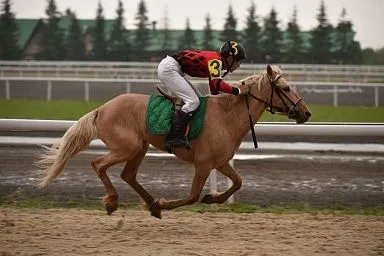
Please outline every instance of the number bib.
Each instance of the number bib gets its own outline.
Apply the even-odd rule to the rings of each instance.
[[[213,59],[208,61],[208,66],[211,80],[217,79],[221,79],[222,62],[221,60]]]

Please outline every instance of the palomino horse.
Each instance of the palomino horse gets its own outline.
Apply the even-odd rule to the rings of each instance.
[[[178,158],[194,165],[195,172],[189,196],[178,200],[154,199],[138,182],[136,178],[139,166],[145,155],[150,144],[160,150],[164,150],[165,136],[150,133],[147,126],[146,119],[149,96],[137,94],[124,94],[115,98],[80,118],[64,135],[58,143],[43,154],[39,162],[41,170],[45,175],[39,186],[46,186],[63,171],[69,158],[75,155],[85,148],[94,138],[100,138],[110,151],[106,155],[99,156],[92,160],[91,165],[105,186],[106,194],[101,201],[109,215],[118,208],[118,194],[106,173],[109,167],[122,162],[126,162],[120,177],[129,184],[144,200],[152,216],[161,218],[161,209],[173,209],[181,206],[195,203],[199,198],[204,185],[211,171],[215,169],[231,179],[233,184],[226,192],[205,195],[201,201],[208,204],[223,203],[236,191],[242,186],[242,180],[238,173],[229,163],[238,149],[243,139],[250,132],[249,115],[254,121],[258,121],[264,111],[278,112],[300,123],[306,122],[311,115],[307,106],[287,80],[279,67],[268,65],[265,73],[248,77],[238,82],[249,86],[249,93],[244,96],[237,96],[225,94],[217,96],[210,96],[208,100],[204,127],[199,137],[191,141],[192,149],[176,149],[175,154]]]

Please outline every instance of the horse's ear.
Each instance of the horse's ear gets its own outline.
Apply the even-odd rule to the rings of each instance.
[[[268,63],[267,70],[267,75],[272,78],[274,73],[273,72],[273,71],[270,65]]]

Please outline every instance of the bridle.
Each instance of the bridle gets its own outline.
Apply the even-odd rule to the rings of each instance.
[[[254,124],[251,116],[249,110],[249,106],[248,95],[257,100],[267,105],[269,108],[265,109],[268,111],[272,114],[278,114],[283,115],[283,113],[287,113],[289,118],[291,118],[295,116],[297,111],[296,108],[298,104],[302,101],[302,98],[299,98],[299,99],[296,103],[290,99],[288,95],[276,85],[276,82],[283,76],[279,75],[278,77],[273,80],[269,79],[269,77],[268,76],[268,80],[271,86],[271,95],[269,103],[260,98],[254,95],[250,92],[246,95],[246,103],[248,111],[250,128],[251,130],[255,149],[256,148],[258,148],[256,137],[254,129]],[[275,90],[277,95],[283,103],[285,108],[285,110],[279,107],[273,105],[272,102]],[[287,99],[291,105],[291,107],[289,107],[286,101]],[[241,83],[245,84],[244,82]],[[285,98],[286,100],[283,99]]]
[[[289,118],[293,117],[295,114],[295,110],[297,106],[302,100],[302,98],[299,98],[297,102],[292,101],[288,95],[281,89],[276,85],[276,82],[283,76],[279,75],[278,77],[273,80],[271,80],[268,76],[268,80],[271,86],[271,95],[270,100],[271,101],[267,102],[249,92],[248,91],[248,95],[257,100],[265,104],[270,108],[265,109],[272,114],[278,114],[282,115],[283,113],[287,113]],[[273,105],[272,102],[274,94],[274,91],[276,91],[276,94],[280,99],[284,105],[285,109]],[[247,98],[247,105],[248,105],[248,96]],[[286,102],[287,99],[289,103]],[[249,107],[247,106],[247,107],[249,111]],[[291,105],[291,107],[288,106]]]

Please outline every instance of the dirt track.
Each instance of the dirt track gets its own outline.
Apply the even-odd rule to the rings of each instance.
[[[171,255],[333,255],[384,255],[384,217],[345,216],[341,217],[333,216],[255,214],[207,213],[202,214],[187,212],[165,211],[161,220],[150,217],[148,211],[119,210],[111,216],[107,216],[104,211],[64,210],[55,209],[49,210],[0,208],[0,255]],[[327,156],[320,153],[314,153],[308,157],[291,156],[260,159],[256,161],[239,161],[235,163],[243,178],[243,187],[235,196],[236,200],[264,205],[305,201],[315,205],[326,205],[340,202],[349,205],[373,206],[382,204],[384,192],[384,156],[345,156],[333,154]],[[71,160],[63,174],[48,189],[40,190],[35,188],[36,180],[33,163],[39,150],[32,148],[12,148],[0,148],[0,199],[8,199],[15,200],[26,197],[55,200],[72,200],[95,199],[105,193],[100,181],[88,165],[97,152],[84,153]],[[191,167],[175,159],[160,159],[146,158],[142,165],[139,179],[156,197],[177,198],[188,193],[193,173]],[[119,192],[121,202],[138,202],[139,197],[118,177],[121,165],[109,171],[112,180]],[[226,181],[219,178],[219,189],[226,188]],[[209,192],[207,185],[202,194]]]
[[[117,211],[113,216],[108,216],[102,211],[69,210],[7,209],[0,208],[0,255],[168,255],[295,255],[359,255],[384,255],[384,217],[345,216],[341,217],[330,216],[292,215],[218,213],[164,212],[163,219],[159,220],[149,216],[148,212],[142,211]]]
[[[314,206],[319,206],[339,204],[353,206],[376,206],[383,203],[384,193],[384,159],[382,155],[363,156],[356,155],[324,154],[320,152],[307,155],[281,155],[252,160],[235,160],[235,165],[243,178],[243,186],[235,195],[235,201],[256,204],[263,206],[307,202]],[[33,198],[41,200],[67,201],[76,200],[96,200],[105,194],[103,185],[90,166],[91,159],[102,153],[97,151],[90,151],[81,154],[70,160],[68,165],[60,177],[45,189],[39,189],[35,187],[38,177],[34,163],[41,150],[34,148],[0,147],[0,199],[11,200],[17,200],[21,198]],[[193,167],[178,160],[166,157],[164,158],[146,157],[140,167],[138,179],[149,192],[156,198],[163,197],[167,199],[174,199],[186,196],[189,192],[193,176]],[[120,202],[129,203],[141,202],[138,196],[119,176],[122,166],[111,167],[108,173],[120,196]],[[218,190],[223,191],[227,186],[227,179],[218,174]],[[208,181],[201,196],[209,192],[209,186]]]

